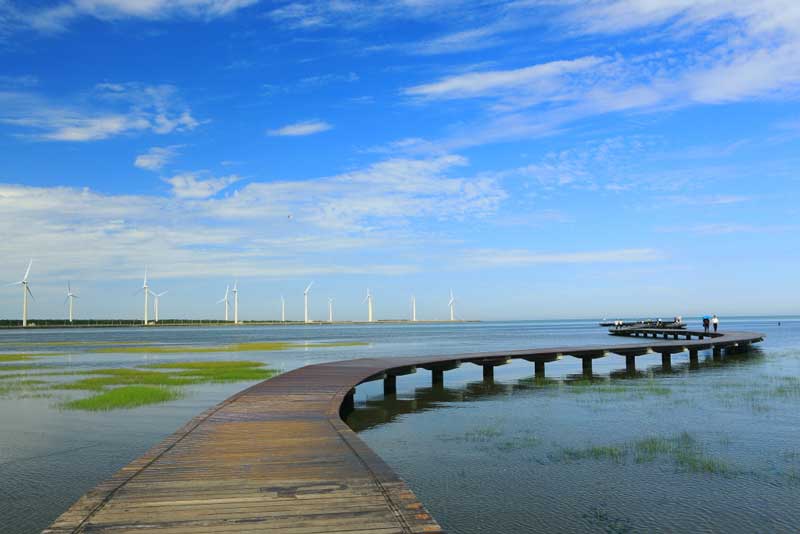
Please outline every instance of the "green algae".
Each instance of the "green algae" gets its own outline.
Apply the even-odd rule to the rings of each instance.
[[[41,390],[41,386],[47,383],[45,381],[22,378],[19,378],[15,380],[5,381],[0,383],[0,397],[17,397],[28,396],[33,393]]]
[[[697,439],[687,432],[672,436],[654,436],[618,445],[593,445],[583,448],[564,448],[557,454],[551,455],[551,459],[555,461],[611,460],[617,463],[621,463],[630,459],[639,464],[653,462],[661,458],[666,458],[671,460],[677,469],[692,473],[716,474],[730,477],[738,472],[724,460],[712,456],[707,453]]]
[[[137,368],[99,369],[67,374],[78,374],[85,377],[72,382],[50,384],[50,389],[59,390],[79,390],[95,392],[95,394],[82,400],[97,399],[101,408],[92,408],[93,404],[74,401],[63,403],[62,407],[68,409],[107,410],[114,409],[118,403],[121,409],[173,400],[183,395],[181,387],[197,384],[264,380],[274,375],[276,371],[264,367],[262,363],[251,361],[196,361],[194,362],[176,362],[153,364]],[[171,391],[170,395],[152,390],[159,389]],[[118,390],[123,390],[124,394],[106,395]],[[142,399],[136,400],[138,394]]]
[[[72,410],[99,411],[108,411],[118,409],[126,409],[167,402],[179,399],[183,394],[180,390],[163,386],[137,385],[129,385],[103,391],[89,397],[70,401],[63,403],[61,407]]]

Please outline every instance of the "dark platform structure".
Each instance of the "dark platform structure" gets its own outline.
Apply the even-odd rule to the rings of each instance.
[[[494,368],[516,358],[534,362],[535,377],[545,377],[545,364],[567,356],[581,359],[583,372],[591,375],[592,360],[614,354],[626,357],[626,371],[635,372],[635,357],[660,352],[663,366],[669,367],[673,354],[688,352],[691,365],[700,350],[712,350],[716,358],[726,351],[743,351],[764,338],[761,334],[742,332],[714,333],[667,329],[631,328],[612,330],[611,335],[650,338],[644,342],[602,346],[552,348],[430,357],[371,358],[311,365],[278,376],[244,390],[198,416],[155,447],[86,494],[44,531],[49,534],[106,532],[115,534],[254,533],[308,534],[331,533],[379,534],[437,533],[444,532],[404,482],[343,421],[341,416],[353,408],[353,395],[357,384],[382,379],[386,395],[395,392],[397,378],[420,368],[430,370],[434,386],[443,384],[445,372],[467,362],[482,366],[484,379],[492,381]]]

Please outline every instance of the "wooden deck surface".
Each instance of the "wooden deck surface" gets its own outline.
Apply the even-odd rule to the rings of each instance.
[[[367,534],[434,533],[443,531],[405,483],[340,419],[340,407],[356,384],[406,372],[416,367],[448,369],[461,362],[489,366],[515,358],[546,362],[564,356],[595,358],[611,354],[677,353],[685,350],[744,345],[763,340],[761,334],[730,332],[699,340],[658,340],[586,347],[568,347],[429,357],[359,359],[307,366],[264,381],[237,394],[196,417],[152,449],[82,497],[43,532],[56,534],[105,532],[127,534],[147,532],[181,534],[272,532],[286,534],[346,533]],[[702,333],[681,331],[681,335]]]

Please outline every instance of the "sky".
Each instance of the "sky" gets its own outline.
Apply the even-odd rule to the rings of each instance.
[[[20,281],[31,258],[31,318],[63,318],[68,281],[77,295],[76,318],[142,317],[141,281],[147,266],[152,290],[169,292],[160,300],[161,318],[221,318],[225,287],[239,280],[242,319],[277,319],[283,294],[289,319],[302,318],[302,291],[312,279],[311,315],[326,320],[329,297],[334,299],[335,319],[365,320],[367,287],[372,291],[378,319],[408,318],[412,294],[416,295],[419,319],[446,319],[451,288],[458,318],[488,320],[691,315],[800,314],[800,100],[800,3],[795,0],[507,0],[0,0],[0,282]],[[0,286],[0,317],[21,317],[21,289]]]

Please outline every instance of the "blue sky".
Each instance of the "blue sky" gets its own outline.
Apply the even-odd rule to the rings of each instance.
[[[459,317],[485,319],[693,314],[797,313],[800,246],[800,3],[790,0],[735,2],[716,0],[513,0],[293,0],[81,0],[46,2],[0,0],[0,281],[18,281],[31,257],[32,317],[62,317],[68,279],[79,294],[78,317],[138,317],[142,302],[133,295],[148,264],[154,290],[170,290],[161,302],[161,317],[218,317],[226,284],[241,280],[243,319],[276,317],[284,294],[290,318],[302,317],[302,288],[314,279],[312,316],[325,318],[329,296],[335,298],[337,319],[365,319],[364,293],[372,288],[378,318],[407,317],[411,293],[417,295],[419,318],[446,318],[450,287],[455,292]],[[20,315],[18,289],[0,290],[0,317]]]

